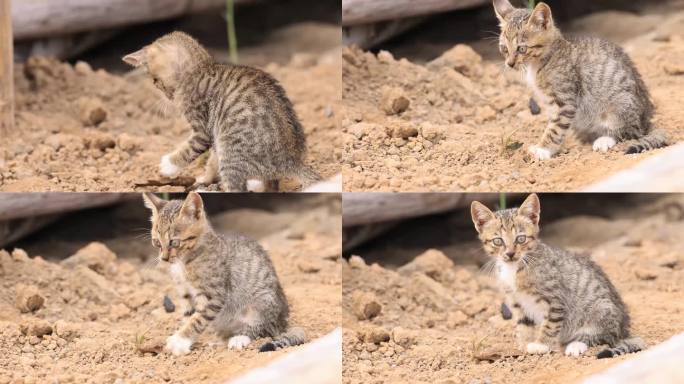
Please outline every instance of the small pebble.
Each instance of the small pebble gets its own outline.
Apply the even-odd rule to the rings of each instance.
[[[165,295],[163,300],[163,304],[164,308],[167,313],[170,313],[175,311],[175,306],[174,304],[169,297]]]

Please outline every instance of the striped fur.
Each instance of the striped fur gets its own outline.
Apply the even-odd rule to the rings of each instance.
[[[508,0],[493,0],[494,8],[501,25],[500,48],[508,66],[522,71],[537,100],[550,112],[550,122],[537,145],[529,148],[535,157],[544,160],[554,155],[559,151],[570,127],[581,141],[593,144],[594,150],[604,152],[620,141],[637,140],[625,153],[637,153],[666,146],[669,141],[663,132],[653,132],[652,120],[654,109],[648,90],[632,61],[619,46],[599,38],[564,38],[559,30],[555,27],[550,8],[544,3],[538,3],[534,10],[512,8]]]
[[[257,242],[238,235],[225,235],[216,233],[211,227],[204,212],[201,196],[191,192],[184,201],[179,200],[165,201],[151,194],[143,194],[145,203],[152,211],[152,242],[160,251],[160,259],[168,263],[172,277],[179,291],[179,296],[188,299],[184,304],[188,318],[181,327],[167,342],[167,348],[176,355],[185,354],[200,334],[210,325],[222,336],[229,338],[236,337],[249,338],[246,342],[262,337],[277,338],[287,334],[289,310],[288,304],[269,256]],[[299,343],[304,342],[304,332],[299,330]]]
[[[266,343],[261,346],[259,350],[261,352],[273,351],[284,348],[290,346],[294,346],[303,344],[306,340],[305,334],[303,328],[291,328],[286,332],[273,338],[273,340]]]
[[[304,163],[306,156],[306,140],[303,129],[291,103],[282,87],[272,76],[261,70],[246,66],[220,64],[214,61],[206,50],[189,35],[179,32],[174,32],[160,38],[139,51],[126,56],[123,60],[132,65],[144,67],[158,88],[177,106],[191,126],[193,132],[175,151],[163,157],[160,168],[161,175],[172,177],[206,151],[212,151],[215,155],[201,178],[202,182],[219,180],[222,189],[228,191],[247,191],[247,179],[258,179],[272,187],[278,187],[278,180],[291,177],[298,178],[305,186],[320,179],[319,175]]]
[[[491,257],[499,282],[506,297],[506,303],[513,313],[520,347],[529,353],[544,353],[564,348],[567,355],[578,356],[592,346],[607,344],[610,348],[600,353],[597,358],[610,357],[623,353],[634,352],[645,348],[643,340],[629,336],[630,320],[627,309],[619,294],[606,275],[589,257],[549,246],[538,240],[539,228],[540,203],[536,195],[532,193],[519,208],[493,212],[479,202],[473,202],[471,209],[473,220],[484,248]]]

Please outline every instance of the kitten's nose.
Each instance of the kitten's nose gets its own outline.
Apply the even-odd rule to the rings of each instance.
[[[506,63],[510,68],[514,68],[515,64],[515,62],[513,61],[506,61]]]
[[[514,255],[515,257],[515,253],[516,252],[508,251],[504,254],[507,256],[509,260],[513,259]]]

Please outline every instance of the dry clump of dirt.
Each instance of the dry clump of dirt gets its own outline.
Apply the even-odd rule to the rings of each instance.
[[[150,180],[159,180],[158,163],[162,155],[172,150],[189,135],[190,129],[186,122],[171,110],[151,81],[142,75],[118,76],[102,70],[94,71],[85,61],[72,65],[45,58],[32,58],[16,69],[16,124],[14,132],[4,139],[0,154],[0,191],[129,191],[145,189]],[[334,151],[341,146],[338,117],[340,65],[339,50],[334,49],[324,55],[296,54],[287,66],[271,64],[264,68],[283,84],[302,122],[308,139],[308,161],[324,178],[339,173],[339,152]],[[202,158],[182,173],[182,177],[174,181],[163,181],[159,191],[185,191],[194,181],[193,176],[199,176],[206,158]],[[299,181],[287,181],[282,189],[290,191],[300,189]]]
[[[580,190],[608,175],[629,167],[646,158],[661,153],[662,149],[638,155],[622,155],[628,144],[623,142],[607,154],[593,152],[590,145],[582,144],[573,137],[569,137],[558,156],[543,162],[533,161],[527,150],[528,146],[537,143],[547,123],[545,112],[534,116],[528,107],[531,94],[516,71],[504,71],[501,62],[486,62],[467,45],[457,45],[426,65],[414,64],[405,59],[396,60],[390,52],[381,51],[377,55],[354,48],[343,51],[343,123],[344,141],[343,172],[346,191],[444,191],[453,190],[480,191],[504,190],[511,191],[558,191]],[[684,139],[683,97],[684,77],[678,69],[684,53],[684,38],[676,28],[661,31],[652,39],[636,39],[623,44],[636,64],[650,90],[658,110],[653,122],[668,133],[672,143]]]
[[[38,256],[30,257],[22,249],[0,252],[0,383],[39,383],[56,380],[61,383],[187,383],[216,383],[232,378],[290,352],[299,346],[271,353],[259,353],[258,348],[266,339],[257,340],[243,351],[229,350],[225,341],[208,331],[203,334],[189,355],[177,358],[162,351],[165,339],[175,331],[182,319],[175,290],[167,273],[160,268],[116,255],[104,244],[95,242],[88,245],[64,260],[52,262]],[[341,291],[339,229],[331,230],[339,220],[339,214],[332,214],[326,209],[311,210],[291,219],[292,227],[261,238],[260,242],[269,252],[289,301],[291,310],[290,324],[304,328],[308,339],[313,340],[330,332],[339,325]],[[248,222],[254,211],[232,212],[230,218]],[[166,295],[172,301],[164,303]]]
[[[362,257],[353,256],[343,266],[343,309],[344,349],[343,380],[344,384],[381,382],[454,384],[459,383],[573,383],[617,363],[635,357],[631,355],[599,360],[594,357],[602,348],[593,346],[582,358],[571,358],[559,353],[540,356],[523,354],[517,347],[513,321],[504,320],[500,311],[502,298],[493,279],[480,272],[475,264],[457,265],[439,250],[427,250],[396,270],[387,269],[377,264],[366,265]],[[581,240],[574,241],[574,250],[589,254],[606,272],[621,294],[629,308],[632,319],[632,331],[652,346],[684,330],[684,321],[680,315],[684,305],[680,299],[684,288],[684,248],[681,243],[684,222],[659,211],[639,218],[606,219],[577,216],[561,220],[542,229],[547,241],[561,243],[567,238],[580,239],[588,223],[599,224],[621,234],[606,241],[606,236],[586,235],[585,245],[603,238],[597,246],[577,247]],[[464,253],[478,244],[469,242],[450,250]],[[368,308],[376,308],[369,313],[362,310]]]

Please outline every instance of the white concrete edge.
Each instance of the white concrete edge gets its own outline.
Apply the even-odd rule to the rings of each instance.
[[[342,329],[337,327],[334,331],[296,350],[286,354],[263,367],[254,369],[238,379],[227,382],[227,384],[270,384],[274,383],[285,384],[342,384]]]

